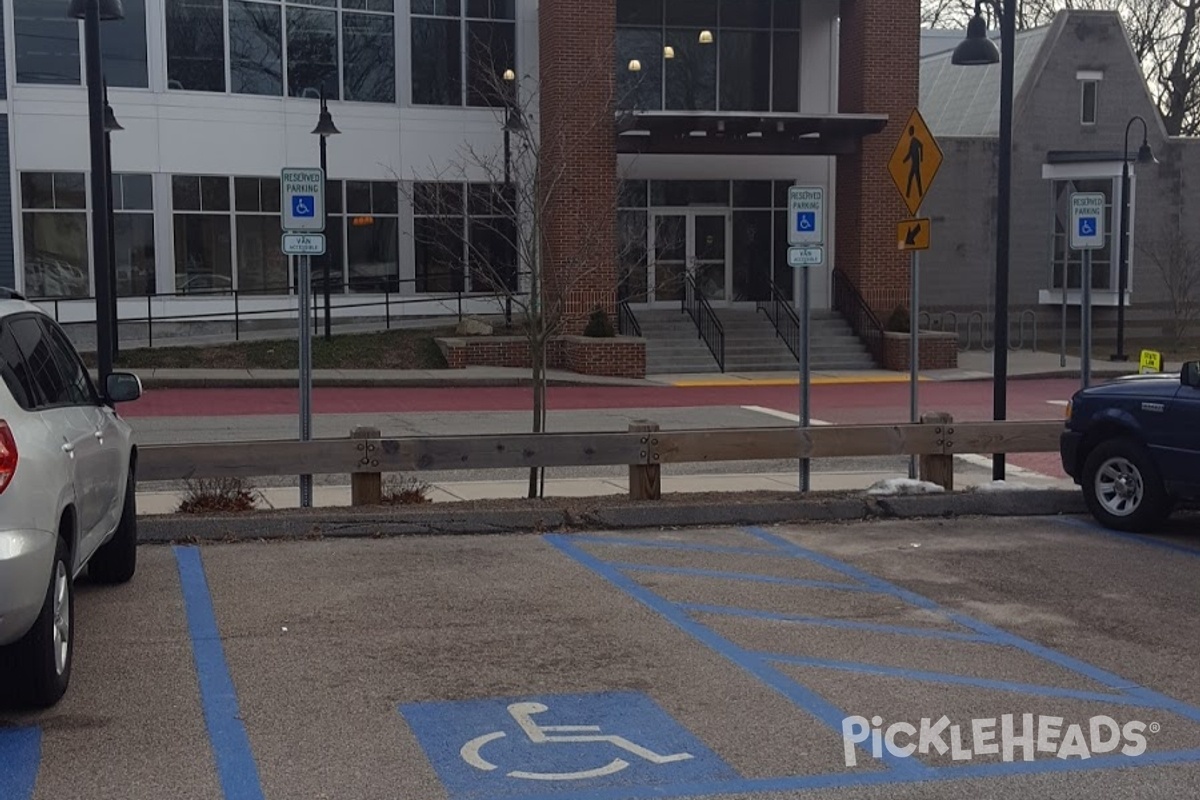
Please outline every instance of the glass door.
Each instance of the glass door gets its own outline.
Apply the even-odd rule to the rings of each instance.
[[[732,278],[729,228],[730,218],[729,214],[688,210],[652,212],[650,230],[649,303],[674,304],[680,302],[684,294],[684,277],[689,274],[693,276],[702,295],[712,302],[724,304],[730,296]]]

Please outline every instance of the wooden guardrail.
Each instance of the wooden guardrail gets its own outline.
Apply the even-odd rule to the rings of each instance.
[[[1058,451],[1062,421],[956,423],[946,414],[927,415],[922,423],[874,425],[661,431],[654,423],[634,423],[627,432],[514,434],[400,438],[382,437],[376,429],[356,429],[350,438],[301,441],[252,441],[143,446],[139,450],[138,479],[145,482],[224,477],[252,477],[306,474],[352,474],[355,500],[363,505],[378,501],[382,472],[412,473],[474,469],[629,465],[631,497],[653,500],[659,496],[659,472],[661,464],[902,455],[920,455],[922,477],[952,489],[954,454]]]

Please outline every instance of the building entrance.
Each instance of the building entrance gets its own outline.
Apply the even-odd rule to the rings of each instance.
[[[731,216],[728,211],[708,209],[653,209],[650,214],[648,280],[648,303],[652,305],[676,305],[683,299],[686,276],[694,278],[699,292],[714,305],[728,305],[733,294]]]

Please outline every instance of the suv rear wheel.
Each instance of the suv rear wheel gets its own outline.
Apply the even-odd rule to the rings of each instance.
[[[53,566],[44,602],[37,620],[24,637],[5,649],[3,655],[8,674],[13,680],[9,688],[12,696],[19,704],[42,708],[48,708],[58,702],[64,694],[69,683],[73,656],[73,610],[74,586],[67,543],[60,537],[57,542]]]
[[[1132,439],[1123,437],[1102,442],[1089,453],[1084,466],[1082,483],[1087,504],[1094,517],[1105,526],[1117,530],[1134,532],[1151,530],[1162,524],[1171,512],[1172,502],[1166,491],[1161,477],[1149,453],[1143,445]]]

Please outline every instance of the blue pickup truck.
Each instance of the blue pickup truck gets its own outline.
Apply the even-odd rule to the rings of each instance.
[[[1089,510],[1102,525],[1122,531],[1149,531],[1164,523],[1178,500],[1200,499],[1200,360],[1185,363],[1179,376],[1169,375],[1134,376],[1076,392],[1068,406],[1066,427],[1061,436],[1060,449],[1064,470],[1082,487]]]

